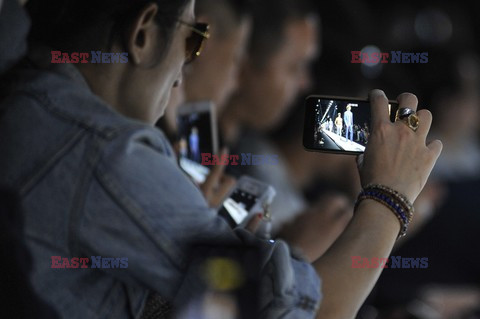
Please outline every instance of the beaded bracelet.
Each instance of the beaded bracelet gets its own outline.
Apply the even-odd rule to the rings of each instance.
[[[369,184],[360,192],[355,205],[355,211],[362,200],[371,199],[383,204],[393,212],[399,221],[401,226],[398,238],[405,236],[409,225],[413,217],[414,209],[413,205],[410,202],[404,195],[386,186],[377,184]]]

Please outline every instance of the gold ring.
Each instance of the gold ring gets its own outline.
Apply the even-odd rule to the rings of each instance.
[[[416,132],[419,126],[419,119],[415,111],[414,111],[410,108],[399,108],[396,113],[396,117],[395,120],[397,121],[401,121],[406,124],[409,128]]]

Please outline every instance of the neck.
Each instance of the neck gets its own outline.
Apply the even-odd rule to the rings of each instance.
[[[120,101],[122,101],[118,93],[119,91],[120,83],[118,75],[113,68],[106,65],[80,64],[76,66],[82,74],[93,93],[98,96],[114,109],[123,114],[122,109],[125,109]]]

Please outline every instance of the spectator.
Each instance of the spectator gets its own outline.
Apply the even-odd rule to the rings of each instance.
[[[360,273],[351,270],[348,256],[358,255],[386,257],[401,229],[401,224],[386,204],[367,199],[361,201],[355,216],[342,236],[321,259],[315,260],[312,267],[306,262],[290,258],[288,248],[283,242],[262,242],[242,230],[233,231],[209,209],[201,193],[182,173],[176,165],[172,149],[162,134],[152,126],[163,113],[172,88],[180,83],[183,63],[195,57],[207,26],[194,23],[193,1],[104,1],[100,4],[87,1],[50,1],[30,0],[28,5],[32,20],[32,40],[49,48],[34,48],[28,64],[15,70],[16,81],[2,85],[7,95],[0,106],[5,112],[0,120],[1,152],[0,178],[18,193],[24,210],[26,243],[33,257],[32,284],[64,318],[139,317],[144,310],[145,301],[152,291],[177,306],[183,303],[177,297],[189,294],[187,255],[189,243],[210,238],[215,240],[254,243],[263,252],[258,264],[262,265],[261,318],[312,318],[318,306],[320,285],[316,273],[322,275],[324,296],[318,316],[352,317],[380,274],[380,269],[369,269]],[[425,142],[432,116],[426,111],[417,112],[421,125],[415,133],[402,123],[388,123],[387,97],[380,91],[373,91],[371,96],[373,121],[370,143],[360,168],[362,184],[381,183],[404,194],[406,201],[414,201],[424,184],[441,150],[441,143],[436,141],[426,146]],[[53,49],[74,57],[73,52],[90,52],[94,49],[112,53],[128,53],[128,63],[91,63],[50,65]],[[128,259],[128,267],[120,270],[104,266],[100,269],[52,269],[54,255],[69,258],[92,256]],[[413,94],[403,94],[397,98],[401,106],[416,110],[417,100]],[[397,146],[385,141],[401,141]],[[400,198],[391,196],[399,204]]]

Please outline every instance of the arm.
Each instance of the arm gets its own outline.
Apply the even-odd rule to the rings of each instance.
[[[398,234],[400,228],[398,220],[389,209],[378,203],[371,201],[365,201],[358,208],[353,219],[344,232],[329,250],[318,260],[312,263],[322,279],[322,290],[324,297],[317,318],[354,318],[356,313],[372,289],[380,275],[382,268],[352,268],[352,256],[388,258]]]
[[[79,234],[79,246],[84,256],[97,255],[107,257],[128,257],[128,268],[121,271],[106,270],[120,281],[147,287],[169,300],[173,300],[184,306],[180,297],[191,298],[194,291],[195,273],[189,272],[188,248],[190,243],[209,241],[259,246],[261,252],[257,265],[262,268],[261,293],[262,318],[312,318],[315,314],[315,304],[319,299],[319,280],[311,264],[291,259],[286,245],[281,240],[274,244],[259,240],[245,231],[234,231],[213,211],[209,209],[201,193],[179,169],[168,147],[158,147],[158,136],[147,136],[143,133],[108,143],[96,168],[94,178],[88,192]],[[312,300],[310,308],[303,309],[300,300]]]
[[[364,200],[359,206],[351,222],[345,231],[326,254],[314,262],[314,266],[322,278],[324,299],[316,318],[353,318],[373,287],[383,268],[352,268],[351,256],[386,258],[389,255],[399,232],[400,225],[394,214],[381,204],[371,200]],[[421,126],[415,133],[402,122],[390,123],[388,113],[388,102],[383,92],[376,90],[370,96],[372,111],[372,133],[363,161],[358,164],[363,186],[374,183],[386,185],[402,193],[413,202],[421,191],[442,149],[441,141],[434,141],[426,145],[426,137],[430,128],[432,117],[430,112],[424,110],[417,112]],[[415,110],[418,102],[413,94],[402,94],[397,99],[401,107],[409,107]]]
[[[112,270],[112,274],[123,282],[140,284],[160,294],[172,301],[181,282],[186,265],[188,245],[194,240],[208,239],[209,235],[235,241],[235,237],[226,224],[217,218],[213,211],[209,209],[201,193],[178,168],[174,159],[167,148],[163,148],[143,133],[137,136],[128,137],[122,136],[109,142],[102,152],[100,160],[96,166],[93,178],[86,195],[86,202],[78,236],[81,252],[87,256],[128,257],[128,268],[120,272]]]

